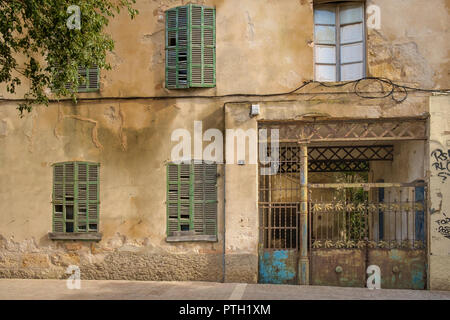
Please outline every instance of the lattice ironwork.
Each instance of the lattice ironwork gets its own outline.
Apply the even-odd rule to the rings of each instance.
[[[320,147],[308,147],[308,160],[311,161],[350,160],[371,161],[392,161],[394,148],[393,145],[381,145],[379,146],[342,146]]]
[[[365,183],[364,188],[359,184],[337,183],[339,184],[327,184],[309,185],[309,204],[311,239],[311,249],[332,248],[379,248],[390,249],[394,248],[413,249],[423,249],[426,242],[426,227],[425,210],[426,206],[425,187],[424,183],[398,184],[391,186],[387,184]]]
[[[370,170],[369,161],[347,160],[327,160],[323,161],[319,160],[320,161],[308,161],[308,171],[311,172],[367,172]]]
[[[311,142],[357,141],[383,141],[406,140],[426,140],[426,119],[422,118],[386,118],[384,119],[359,119],[351,120],[347,119],[319,120],[313,122],[309,121],[269,122],[260,122],[260,128],[273,129],[278,129],[280,141],[285,142],[296,142],[300,140]]]
[[[365,172],[369,171],[369,161],[393,161],[393,145],[384,145],[382,146],[344,146],[322,147],[308,147],[308,172]],[[280,160],[279,167],[280,173],[298,173],[300,169],[300,165],[299,161],[301,155],[300,147],[296,144],[281,144],[280,149]]]

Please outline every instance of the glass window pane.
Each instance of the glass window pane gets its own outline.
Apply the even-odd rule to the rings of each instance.
[[[352,62],[363,61],[363,47],[362,43],[355,43],[357,44],[345,45],[341,46],[341,52],[340,50],[341,56],[341,63],[348,63]]]
[[[335,27],[327,26],[315,26],[315,43],[320,44],[335,44]]]
[[[342,65],[341,68],[341,81],[346,81],[355,80],[359,79],[363,77],[363,63],[357,63],[355,64]]]
[[[340,15],[339,13],[340,20],[340,24],[345,24],[358,22],[362,22],[363,20],[363,9],[362,5],[358,4],[357,5],[343,6],[340,7]]]
[[[341,28],[340,35],[341,39],[340,42],[343,43],[347,43],[359,41],[363,41],[363,25],[364,24],[360,23],[355,25],[350,25],[342,27]]]
[[[336,50],[334,46],[320,46],[316,45],[315,48],[315,55],[316,63],[336,63]]]
[[[330,65],[316,65],[315,68],[315,79],[318,81],[336,81],[336,66]]]
[[[335,19],[336,21],[335,14],[335,8],[333,7],[323,7],[314,10],[314,23],[317,24],[335,24]]]

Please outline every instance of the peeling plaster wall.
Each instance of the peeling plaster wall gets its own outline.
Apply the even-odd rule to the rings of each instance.
[[[417,180],[426,180],[425,160],[426,154],[426,145],[425,141],[409,141],[405,142],[396,142],[391,144],[394,146],[394,151],[393,155],[394,159],[392,162],[388,161],[373,161],[370,163],[372,182],[377,182],[381,178],[385,182],[413,182]]]
[[[64,266],[71,264],[80,265],[83,279],[198,280],[220,281],[222,277],[222,231],[223,194],[220,188],[218,194],[218,243],[166,243],[166,178],[165,163],[169,161],[172,147],[171,132],[178,128],[187,128],[193,136],[194,119],[202,119],[204,131],[210,128],[223,129],[221,106],[193,100],[168,104],[163,102],[139,103],[114,103],[67,105],[52,105],[48,107],[38,107],[24,119],[19,119],[13,106],[0,108],[0,118],[6,133],[0,137],[1,180],[0,199],[0,277],[64,277]],[[47,234],[51,231],[52,163],[72,160],[96,161],[100,163],[100,228],[104,238],[98,243],[68,242],[51,242]],[[221,176],[217,179],[219,187],[223,182]],[[223,169],[219,166],[220,176]]]
[[[450,290],[450,185],[450,98],[447,96],[436,96],[430,98],[430,141],[429,145],[430,201],[429,212],[430,216],[429,221],[430,239],[430,289],[435,290]]]
[[[411,93],[405,102],[397,105],[391,98],[368,100],[353,96],[351,87],[335,88],[336,94],[328,94],[331,90],[313,84],[299,91],[308,94],[273,98],[251,98],[261,104],[261,115],[249,118],[249,103],[227,104],[224,111],[224,103],[248,98],[224,99],[116,100],[80,101],[78,105],[68,103],[53,103],[48,107],[36,107],[33,112],[19,119],[14,102],[0,102],[0,242],[0,277],[66,277],[64,271],[67,264],[80,264],[83,279],[203,280],[218,281],[222,279],[223,196],[226,192],[226,281],[256,282],[258,274],[258,247],[257,166],[251,164],[226,166],[226,191],[222,187],[224,168],[219,168],[218,191],[218,243],[165,243],[166,219],[166,178],[165,165],[175,144],[169,140],[173,129],[184,128],[193,133],[193,120],[203,120],[203,129],[256,129],[258,120],[292,120],[313,113],[334,117],[374,118],[424,115],[429,111],[427,93]],[[101,72],[101,91],[83,94],[79,97],[132,97],[229,94],[234,93],[268,93],[289,91],[313,77],[313,0],[217,0],[192,2],[216,6],[217,14],[217,88],[167,91],[164,87],[164,10],[187,3],[179,0],[137,0],[140,15],[132,22],[124,11],[107,27],[116,42],[115,51],[107,56],[113,70]],[[379,4],[381,11],[381,30],[367,30],[367,75],[385,77],[404,83],[430,88],[448,87],[449,80],[448,35],[448,0],[429,0],[425,6],[421,0],[368,0],[367,4]],[[49,242],[47,234],[51,229],[51,213],[52,163],[71,160],[100,161],[100,229],[104,237],[98,244]],[[0,97],[20,98],[25,91],[22,87],[15,96],[7,94],[4,86],[0,84]],[[268,102],[275,99],[298,100]],[[443,241],[444,250],[448,251],[448,245]]]

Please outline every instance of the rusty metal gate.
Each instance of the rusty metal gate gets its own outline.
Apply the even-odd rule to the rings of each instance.
[[[366,287],[366,271],[368,266],[377,265],[381,271],[381,287],[400,289],[426,289],[426,238],[425,199],[426,185],[422,182],[412,183],[355,183],[309,184],[309,219],[310,241],[309,247],[311,272],[311,285],[321,285]]]
[[[279,169],[275,175],[259,175],[259,182],[260,241],[259,250],[259,283],[274,283],[297,284],[298,252],[300,246],[299,231],[299,204],[300,190],[298,174],[298,166],[300,166],[300,160],[290,147],[286,146],[280,148]]]
[[[426,184],[422,182],[410,183],[366,183],[368,179],[362,183],[308,184],[308,173],[332,174],[339,173],[368,173],[372,161],[393,161],[394,146],[388,142],[426,141],[427,137],[427,118],[344,119],[314,119],[295,121],[260,121],[258,125],[267,134],[259,137],[259,155],[263,154],[266,161],[274,150],[268,146],[273,138],[271,133],[275,130],[279,143],[276,172],[271,175],[259,175],[259,283],[286,283],[366,287],[368,265],[376,265],[381,268],[381,288],[405,288],[426,289],[427,261]],[[259,160],[259,168],[268,166]],[[261,146],[265,145],[266,150],[261,153]]]
[[[315,285],[327,285],[365,287],[367,276],[366,271],[369,265],[378,265],[381,270],[382,288],[424,289],[426,285],[426,186],[425,182],[405,183],[383,183],[346,183],[308,184],[308,238],[307,242],[309,263],[309,283]],[[301,159],[300,145],[293,143],[282,143],[279,147],[278,171],[273,175],[259,175],[259,210],[260,218],[259,271],[259,283],[276,283],[295,284],[299,283],[300,253],[303,244],[300,232],[304,228],[300,214],[301,201],[301,190],[300,178],[303,167]],[[393,146],[389,145],[374,146],[316,147],[308,148],[308,172],[334,173],[339,172],[367,172],[369,167],[368,161],[392,161]],[[330,151],[337,160],[324,160],[326,153]]]

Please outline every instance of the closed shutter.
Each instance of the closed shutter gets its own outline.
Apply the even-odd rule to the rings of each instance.
[[[98,232],[99,200],[99,164],[88,164],[88,187],[87,191],[88,191],[87,195],[88,201],[88,218],[87,223],[89,232]]]
[[[78,188],[77,186],[78,194],[78,199],[77,214],[78,212],[77,220],[78,232],[86,232],[88,229],[88,211],[87,213],[88,207],[88,163],[79,163],[78,166]]]
[[[188,88],[188,38],[189,34],[188,23],[188,6],[182,6],[166,11],[166,88]]]
[[[199,235],[216,235],[217,230],[217,192],[216,188],[217,164],[168,164],[167,169],[167,233],[169,237],[176,231],[193,231]]]
[[[79,78],[82,78],[78,81],[80,81],[78,88],[78,92],[86,92],[95,91],[99,90],[100,86],[99,85],[99,69],[97,65],[92,66],[94,67],[88,68],[82,67],[78,67],[78,74]],[[66,90],[71,88],[71,83],[67,83],[65,86]]]
[[[88,69],[87,68],[88,85],[88,89],[91,90],[98,90],[99,88],[99,69],[95,64],[94,66]]]
[[[54,165],[53,192],[53,232],[98,232],[99,200],[99,165],[90,163],[78,162],[68,162]]]
[[[64,187],[64,165],[59,163],[58,165],[54,165],[53,170],[53,214],[53,232],[64,232],[64,216],[63,209]]]
[[[194,164],[194,220],[194,228],[197,234],[212,235],[216,235],[217,215],[217,191],[216,186],[217,168],[216,164],[203,164]]]
[[[189,4],[166,11],[166,87],[170,89],[194,87],[215,87],[215,9],[207,7]]]
[[[179,179],[179,165],[173,164],[169,164],[167,167],[167,233],[170,237],[174,232],[179,230],[179,223],[178,225],[179,217],[179,192],[180,188]]]
[[[191,5],[191,44],[190,48],[191,58],[190,87],[211,87],[215,86],[215,55],[216,51],[215,44],[215,9],[201,6]]]

